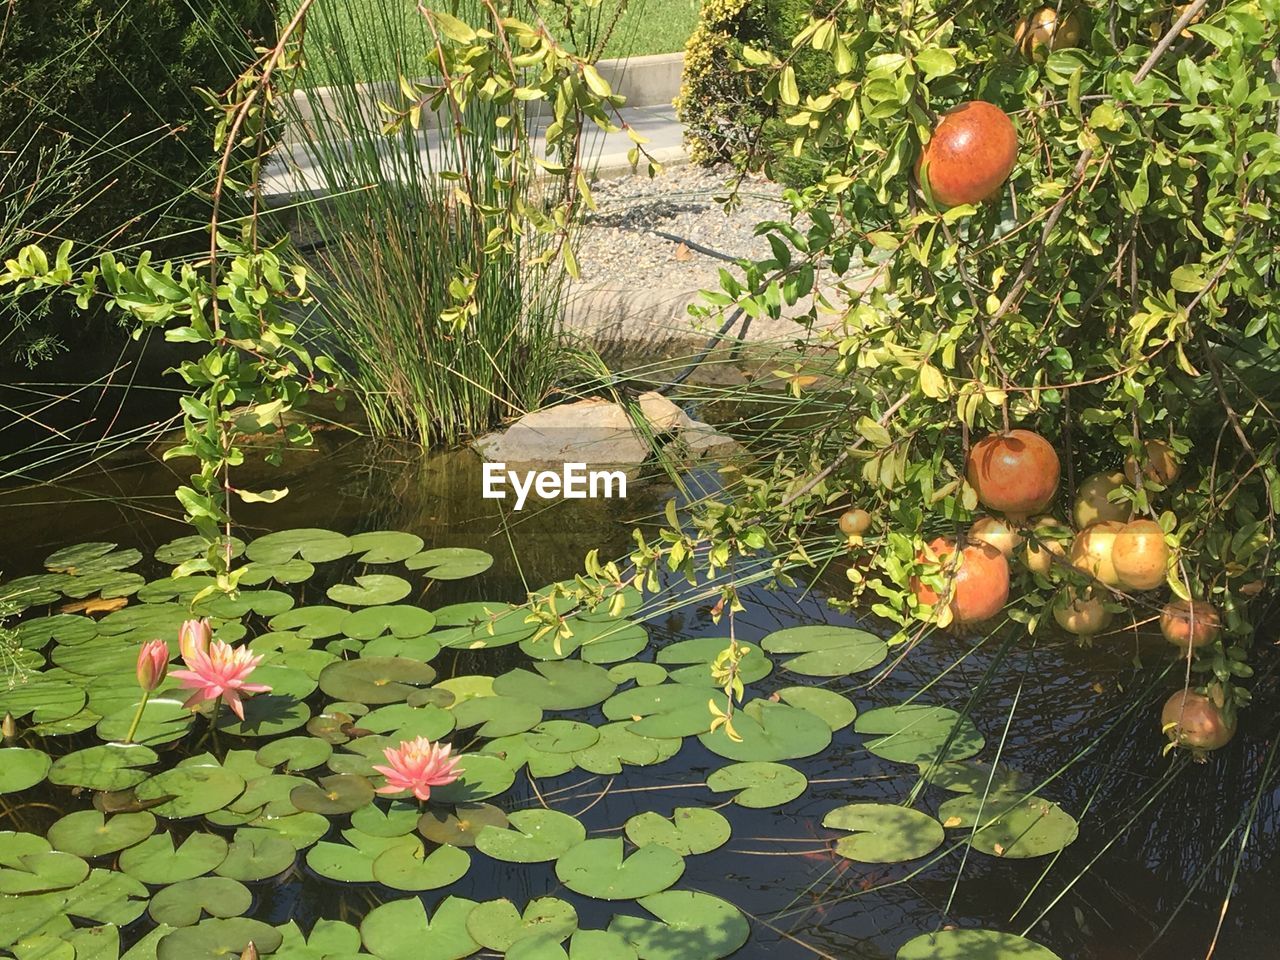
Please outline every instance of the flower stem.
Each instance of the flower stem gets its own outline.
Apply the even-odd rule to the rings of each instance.
[[[222,696],[215,698],[210,722],[215,756],[220,753],[220,749],[217,725],[220,713],[220,709],[222,704]]]
[[[150,692],[144,690],[142,694],[142,698],[139,704],[125,738],[124,743],[128,744],[133,742],[133,740],[150,697]]]

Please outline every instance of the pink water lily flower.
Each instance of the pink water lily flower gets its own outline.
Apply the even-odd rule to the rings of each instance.
[[[420,801],[428,801],[432,786],[442,786],[456,781],[462,772],[457,768],[461,757],[451,756],[452,746],[433,743],[423,736],[409,741],[402,741],[398,747],[388,747],[383,752],[390,766],[374,766],[374,770],[386,777],[387,783],[378,789],[378,793],[388,794],[409,791]]]
[[[164,640],[154,639],[142,645],[137,658],[136,674],[139,685],[145,693],[153,692],[162,684],[167,674],[169,659],[169,649]]]
[[[204,701],[212,701],[222,698],[239,719],[244,720],[242,695],[269,692],[271,686],[246,682],[250,675],[263,659],[261,655],[255,656],[248,648],[234,648],[222,641],[208,642],[207,620],[204,633],[195,631],[188,643],[187,625],[202,622],[189,620],[184,626],[181,636],[184,663],[189,669],[172,671],[171,676],[181,681],[183,686],[194,691],[184,704],[189,708],[194,708]]]
[[[189,619],[182,624],[179,631],[179,642],[180,652],[184,660],[191,664],[201,653],[206,652],[212,637],[212,630],[209,620],[205,619]]]

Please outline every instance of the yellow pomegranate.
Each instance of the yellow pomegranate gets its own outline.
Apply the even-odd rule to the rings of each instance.
[[[1113,559],[1113,549],[1118,535],[1125,525],[1117,521],[1101,521],[1087,526],[1077,534],[1073,541],[1069,559],[1073,566],[1109,586],[1120,586],[1120,581]]]
[[[1112,563],[1121,585],[1131,590],[1151,590],[1164,583],[1170,555],[1162,528],[1152,520],[1137,520],[1124,525],[1115,537],[1112,549]]]
[[[980,518],[971,525],[968,534],[969,541],[985,543],[1002,553],[1008,559],[1023,541],[1023,539],[1011,522],[988,516]]]
[[[1132,516],[1132,504],[1128,501],[1112,502],[1109,498],[1110,493],[1125,484],[1124,474],[1117,471],[1094,474],[1083,481],[1078,487],[1073,510],[1073,517],[1077,529],[1083,529],[1093,523],[1101,521],[1116,521],[1127,522]]]
[[[1084,636],[1091,636],[1104,630],[1111,621],[1111,613],[1106,609],[1103,599],[1095,594],[1084,595],[1072,588],[1066,588],[1056,599],[1053,606],[1053,613],[1055,620],[1062,629],[1075,635]]]

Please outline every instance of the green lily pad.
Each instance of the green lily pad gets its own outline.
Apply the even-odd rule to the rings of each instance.
[[[419,842],[412,846],[401,844],[389,847],[374,859],[372,871],[376,881],[392,889],[415,892],[444,888],[462,878],[470,868],[470,856],[465,850],[449,845],[439,846],[424,856],[423,845]]]
[[[903,704],[875,709],[859,716],[853,729],[858,733],[878,735],[877,739],[867,741],[865,745],[869,752],[888,760],[907,763],[928,763],[936,760],[949,761],[963,760],[979,752],[986,742],[971,721],[950,708],[917,704]]]
[[[239,582],[240,586],[256,586],[272,581],[282,584],[293,584],[306,582],[315,574],[315,565],[305,560],[296,558],[278,563],[251,562],[242,567]]]
[[[568,616],[562,625],[571,632],[569,636],[558,636],[554,642],[549,635],[534,639],[530,636],[521,642],[521,649],[531,657],[541,660],[563,660],[576,652],[583,661],[600,664],[614,663],[632,658],[648,645],[648,634],[640,625],[622,619],[590,621]]]
[[[139,601],[146,604],[155,604],[178,600],[189,603],[197,594],[208,588],[216,588],[216,579],[209,576],[193,575],[179,578],[165,577],[151,581],[138,590],[136,596]]]
[[[720,710],[727,708],[727,699],[722,692],[688,684],[665,683],[656,686],[632,688],[610,697],[602,706],[605,716],[612,721],[632,720],[629,729],[639,736],[667,739],[702,734],[709,730],[713,716],[708,704],[713,701]]]
[[[784,667],[793,672],[810,676],[825,677],[844,676],[873,668],[883,662],[888,654],[887,644],[880,638],[865,631],[830,625],[813,625],[789,628],[773,632],[764,638],[761,644],[766,651],[777,654],[799,654],[783,662]]]
[[[315,605],[295,608],[271,618],[269,624],[271,630],[276,632],[293,633],[300,637],[313,640],[325,639],[341,634],[343,624],[351,612],[343,608],[326,605]]]
[[[296,696],[273,691],[268,693],[259,693],[243,699],[242,704],[245,715],[243,720],[239,719],[229,709],[222,713],[218,723],[219,729],[233,736],[250,738],[279,736],[304,726],[311,718],[310,708]],[[256,672],[253,680],[267,682],[268,676],[258,677]]]
[[[610,668],[608,672],[609,678],[620,685],[633,679],[639,687],[654,686],[661,683],[667,679],[668,675],[666,668],[658,664],[641,661],[633,661],[618,664]]]
[[[215,871],[218,876],[244,882],[260,881],[277,876],[294,864],[296,852],[291,842],[269,830],[254,828],[241,828],[236,831],[225,858]]]
[[[13,793],[27,789],[43,781],[51,769],[52,761],[48,754],[40,750],[28,748],[12,747],[14,748],[0,748],[0,794]]]
[[[432,788],[432,802],[449,803],[479,802],[502,794],[514,783],[515,773],[511,766],[498,757],[472,753],[463,754],[458,766],[459,778],[452,783]]]
[[[402,702],[419,687],[429,684],[435,679],[436,671],[427,664],[397,657],[367,657],[361,659],[335,662],[326,666],[320,675],[320,688],[327,694],[337,699],[354,701],[370,705]]]
[[[329,819],[319,814],[310,812],[299,812],[288,816],[280,817],[261,816],[250,821],[249,827],[265,830],[278,835],[292,844],[296,851],[307,849],[327,833],[330,827]]]
[[[51,782],[63,786],[75,786],[97,791],[118,791],[137,785],[148,778],[149,774],[144,768],[157,762],[158,756],[151,748],[141,745],[106,744],[87,748],[63,756],[54,761],[48,775]]]
[[[608,960],[638,960],[638,956],[634,948],[618,934],[603,930],[584,930],[580,929],[571,937],[568,954],[568,960],[597,960],[597,958],[608,958]],[[518,958],[509,956],[507,960],[518,960]]]
[[[119,927],[127,926],[136,920],[146,911],[150,896],[146,886],[132,877],[117,871],[102,869],[93,869],[82,883],[63,894],[66,913],[92,922],[113,924]]]
[[[423,546],[423,539],[411,533],[395,531],[371,531],[354,535],[349,538],[351,554],[359,554],[357,561],[366,564],[383,563],[395,563],[407,560],[419,553]]]
[[[152,835],[156,827],[156,819],[150,812],[122,813],[108,818],[95,808],[73,812],[60,819],[49,828],[48,839],[55,849],[89,859],[117,852],[141,842]]]
[[[206,919],[193,926],[179,928],[169,933],[160,940],[156,952],[156,960],[237,960],[251,941],[260,954],[273,953],[282,941],[282,935],[277,929],[261,921],[243,917]]]
[[[542,720],[543,710],[537,705],[526,700],[508,696],[489,696],[468,699],[455,703],[449,712],[460,730],[480,725],[477,734],[486,738],[500,738],[530,730]]]
[[[372,640],[385,634],[390,634],[400,638],[416,638],[428,633],[435,625],[435,616],[430,612],[417,606],[400,604],[369,606],[351,613],[342,622],[342,634],[360,640]]]
[[[87,616],[68,614],[55,614],[26,621],[17,626],[17,640],[24,649],[40,650],[52,640],[64,645],[76,645],[91,640],[99,634],[97,623]]]
[[[302,528],[271,533],[256,539],[247,546],[246,554],[250,561],[269,563],[281,563],[297,557],[312,563],[325,562],[342,558],[351,553],[351,542],[346,536],[329,530],[310,528]]]
[[[572,755],[545,752],[534,748],[529,742],[525,733],[490,740],[479,749],[481,753],[500,757],[514,770],[518,772],[522,767],[526,767],[530,777],[539,779],[559,776],[574,769],[575,765]]]
[[[1056,954],[1034,942],[1016,935],[984,930],[945,930],[919,936],[902,946],[897,954],[897,960],[1061,960]]]
[[[437,580],[457,580],[477,575],[489,569],[493,562],[493,556],[478,549],[459,547],[444,547],[424,551],[408,558],[405,562],[406,569],[423,572],[426,577]]]
[[[403,836],[413,832],[417,825],[422,814],[416,801],[394,801],[385,809],[374,802],[354,811],[351,816],[352,827],[372,836],[386,838]]]
[[[679,880],[685,869],[684,859],[670,848],[656,844],[643,845],[626,858],[621,837],[587,839],[565,853],[556,861],[556,875],[567,888],[582,895],[605,900],[626,900],[644,897],[668,888]]]
[[[490,826],[480,830],[476,838],[476,848],[494,859],[514,863],[539,863],[555,860],[586,840],[586,829],[576,818],[559,811],[540,808],[512,811],[508,816],[509,826],[505,828]]]
[[[273,617],[286,612],[294,607],[295,601],[291,595],[282,591],[268,590],[241,590],[234,597],[228,594],[216,593],[196,605],[193,612],[226,620],[240,620],[251,612],[266,617]]]
[[[256,756],[257,762],[265,768],[280,768],[285,772],[310,770],[323,764],[332,753],[332,745],[317,738],[305,736],[294,736],[272,741],[258,750]]]
[[[47,842],[41,839],[42,849],[24,853],[21,846],[16,850],[6,851],[0,860],[0,895],[26,895],[66,889],[80,884],[89,875],[89,867],[85,860],[73,854],[52,850]],[[11,835],[0,834],[0,844],[4,844]]]
[[[475,901],[450,896],[438,905],[429,921],[422,901],[416,897],[389,902],[371,910],[360,924],[361,937],[367,950],[381,960],[461,960],[476,952],[480,947],[467,932],[466,919],[476,905]]]
[[[937,820],[920,811],[892,804],[876,803],[857,803],[840,807],[829,812],[823,819],[823,825],[832,829],[850,831],[853,835],[840,838],[836,845],[837,852],[849,859],[865,863],[896,863],[916,859],[927,855],[939,847],[945,838],[942,826]]]
[[[594,744],[572,754],[573,763],[583,769],[596,774],[620,774],[624,765],[645,766],[663,762],[678,753],[682,745],[681,738],[659,738],[640,736],[631,730],[632,724],[626,720],[605,724],[597,728],[598,738]]]
[[[556,719],[540,723],[526,735],[526,739],[534,749],[548,753],[571,753],[588,749],[599,740],[600,735],[597,729],[589,724],[578,721]]]
[[[938,764],[920,763],[921,772],[928,783],[956,793],[989,793],[1016,792],[1027,786],[1026,777],[1020,772],[1001,766],[993,769],[991,764],[975,760],[967,760]]]
[[[419,843],[415,838],[407,836],[395,838],[364,838],[355,831],[344,831],[344,835],[350,835],[360,843],[342,843],[330,841],[320,841],[306,853],[306,863],[311,870],[322,877],[344,883],[374,883],[373,866],[375,858],[385,850],[395,845],[412,846]]]
[[[223,862],[228,850],[227,841],[217,834],[193,833],[175,849],[172,836],[166,832],[160,832],[122,852],[119,859],[119,866],[122,871],[140,882],[155,885],[168,885],[211,873]]]
[[[11,686],[6,683],[0,684],[0,714],[11,713],[17,720],[35,713],[38,720],[62,719],[73,716],[83,708],[87,699],[85,690],[66,681],[50,679],[39,674],[33,674],[24,679],[19,679]],[[71,650],[79,648],[58,646],[54,651],[56,656],[63,650]],[[125,659],[136,659],[136,653]],[[126,668],[132,670],[132,663]]]
[[[148,911],[154,921],[174,927],[186,927],[197,923],[203,915],[222,918],[242,916],[252,905],[252,894],[242,883],[222,877],[204,877],[173,884],[153,895]]]
[[[716,792],[740,790],[734,798],[735,803],[746,808],[761,809],[784,805],[802,795],[807,787],[808,781],[804,774],[784,764],[770,762],[748,761],[730,764],[715,771],[707,779],[707,787]]]
[[[299,810],[327,815],[338,815],[351,812],[371,802],[374,797],[374,787],[364,776],[336,775],[319,779],[318,784],[295,787],[290,794],[290,800]]]
[[[242,777],[230,770],[215,765],[203,766],[180,766],[160,773],[137,786],[134,791],[140,800],[158,800],[165,797],[172,798],[152,808],[152,813],[172,819],[183,819],[202,815],[224,808],[244,792],[246,784]]]
[[[189,535],[172,540],[156,549],[154,556],[161,563],[176,566],[188,560],[204,556],[211,544],[202,536]],[[245,543],[238,538],[231,539],[231,560],[244,555]],[[219,549],[226,542],[224,538],[219,538]]]
[[[733,724],[740,740],[731,739],[724,727],[699,736],[700,742],[711,751],[732,760],[778,761],[809,756],[822,751],[830,744],[832,732],[826,721],[809,711],[766,700],[757,699],[748,702],[734,713]]]
[[[578,929],[577,912],[571,904],[556,897],[543,897],[529,901],[522,914],[510,900],[504,899],[483,902],[474,907],[467,919],[467,930],[474,940],[487,949],[506,953],[517,943],[535,936],[551,938],[558,942],[564,941]]]
[[[822,718],[834,732],[841,730],[853,723],[857,716],[857,708],[847,697],[821,687],[801,686],[790,686],[777,691],[778,697],[786,704],[806,710]]]
[[[368,606],[388,604],[394,604],[408,596],[412,589],[411,583],[397,576],[382,574],[369,574],[356,577],[354,584],[336,584],[328,589],[326,594],[333,602],[353,606]]]
[[[732,954],[745,944],[750,934],[749,923],[737,908],[722,899],[696,891],[671,890],[642,898],[638,905],[656,917],[658,921],[619,914],[614,916],[607,929],[631,944],[645,960],[685,960],[694,956],[701,960],[719,960]]]
[[[576,661],[558,661],[533,664],[537,674],[520,668],[495,677],[493,688],[496,694],[525,700],[545,710],[572,710],[596,705],[608,698],[617,687],[606,671],[598,665]]]
[[[364,643],[361,653],[362,657],[396,657],[425,662],[432,660],[439,654],[441,647],[438,641],[432,635],[413,637],[397,637],[393,635],[384,635]]]
[[[108,554],[119,546],[115,543],[103,541],[92,541],[73,545],[61,548],[45,558],[44,565],[46,569],[56,572],[67,572]]]
[[[971,838],[971,846],[980,852],[1011,859],[1033,858],[1057,852],[1072,843],[1078,835],[1078,823],[1055,803],[1035,796],[1020,794],[992,794],[985,796],[975,793],[955,797],[940,805],[939,816],[945,826],[971,829],[976,825],[982,825]]]
[[[530,636],[538,629],[536,623],[527,623],[529,610],[498,602],[466,602],[443,607],[435,611],[437,630],[434,635],[441,646],[462,649],[490,649],[517,643]]]
[[[494,695],[493,684],[494,678],[487,675],[462,675],[449,678],[438,683],[431,689],[439,691],[445,691],[453,697],[452,705],[456,706],[460,702],[477,697],[490,697]]]
[[[385,734],[397,742],[421,736],[436,742],[455,729],[455,716],[451,711],[430,705],[415,707],[403,703],[384,706],[370,712],[359,720],[359,728],[378,734]]]
[[[670,818],[663,817],[655,811],[647,811],[627,819],[624,827],[627,838],[639,848],[649,844],[657,844],[667,847],[682,856],[701,854],[717,849],[729,840],[731,833],[730,823],[717,811],[699,807],[677,807]]]
[[[483,803],[467,804],[459,804],[451,810],[431,807],[416,818],[416,828],[419,834],[437,844],[447,844],[457,847],[475,847],[478,835],[487,827],[505,828],[509,822],[506,813],[499,807]]]
[[[670,669],[670,679],[676,682],[704,686],[721,686],[713,680],[711,667],[716,658],[731,645],[728,637],[700,637],[667,645],[657,651],[656,660]],[[757,645],[746,645],[747,651],[740,664],[740,676],[744,683],[751,684],[763,679],[772,672],[773,664]]]
[[[186,734],[192,722],[193,712],[183,705],[185,701],[164,697],[152,697],[146,704],[133,738],[133,743],[151,746],[166,744],[178,739]],[[137,712],[136,703],[103,718],[97,725],[97,735],[105,741],[124,742]]]

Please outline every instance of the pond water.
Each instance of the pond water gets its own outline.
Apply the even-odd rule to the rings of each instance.
[[[946,822],[940,805],[963,795],[921,782],[918,767],[868,751],[870,736],[843,725],[817,753],[783,761],[809,778],[806,792],[778,806],[753,810],[707,788],[706,779],[729,761],[689,735],[670,759],[599,775],[579,767],[532,780],[523,772],[493,800],[507,812],[547,805],[577,817],[591,837],[618,838],[627,820],[648,810],[668,817],[679,807],[717,807],[732,835],[715,851],[687,856],[676,889],[708,893],[737,906],[751,927],[737,958],[891,958],[912,937],[948,925],[1022,932],[1067,960],[1188,960],[1206,956],[1241,841],[1230,834],[1258,794],[1260,806],[1215,955],[1246,960],[1275,957],[1280,919],[1267,903],[1280,877],[1273,851],[1279,825],[1271,777],[1273,677],[1260,677],[1241,733],[1230,747],[1204,765],[1163,757],[1155,707],[1175,685],[1160,640],[1115,639],[1086,650],[1059,638],[1032,644],[1016,635],[976,641],[939,635],[926,639],[880,684],[875,669],[829,678],[783,669],[787,655],[772,654],[773,673],[748,685],[748,699],[795,686],[820,686],[845,696],[861,714],[909,701],[967,709],[986,742],[978,757],[1010,769],[1079,821],[1079,837],[1059,853],[1020,860],[964,847],[968,831],[948,828],[945,844],[922,859],[876,865],[845,858],[832,845],[847,833],[821,825],[827,813],[853,803],[901,803],[919,789],[912,806]],[[493,566],[473,577],[434,580],[346,557],[321,564],[304,583],[267,586],[289,593],[299,606],[325,603],[327,589],[370,572],[402,574],[413,584],[405,603],[435,610],[468,601],[522,602],[529,591],[577,573],[588,548],[606,558],[626,554],[633,524],[657,513],[675,490],[662,480],[633,486],[626,501],[561,501],[503,517],[480,493],[480,465],[469,452],[424,455],[412,448],[373,443],[330,430],[312,451],[291,455],[271,481],[292,491],[282,504],[242,512],[247,537],[302,526],[346,533],[387,530],[415,533],[428,547],[473,547],[494,555]],[[12,490],[0,498],[0,549],[5,580],[42,572],[44,559],[59,548],[91,539],[139,549],[144,559],[130,568],[151,581],[168,573],[154,551],[188,531],[172,517],[173,468],[144,453],[106,460],[99,470],[56,485]],[[472,850],[466,875],[448,887],[419,894],[430,914],[449,895],[478,901],[556,896],[574,906],[581,929],[605,929],[615,914],[649,917],[633,900],[607,901],[565,889],[552,863],[510,863]],[[358,924],[376,905],[410,896],[375,883],[342,884],[317,875],[300,855],[294,868],[277,878],[247,883],[255,899],[247,915],[276,925],[293,920],[305,932],[320,918]],[[736,637],[754,646],[781,629],[820,624],[877,631],[877,624],[837,613],[826,600],[841,589],[841,570],[793,589],[747,588]],[[43,784],[5,797],[0,829],[42,833],[68,812],[91,809],[91,793]],[[665,596],[644,622],[650,645],[633,660],[650,661],[681,640],[727,635],[703,600],[680,604]],[[519,644],[479,652],[446,648],[430,661],[441,677],[503,674],[534,662]],[[98,742],[79,735],[19,741],[57,755]],[[547,717],[601,723],[600,706],[547,711]],[[122,948],[140,940],[154,926],[145,914],[122,929]],[[72,958],[42,942],[23,946],[15,956]],[[174,820],[176,835],[209,829],[198,818]],[[249,614],[248,637],[267,631],[268,616]],[[693,489],[713,489],[715,474],[690,475]],[[678,957],[708,958],[677,938]],[[242,749],[247,742],[224,736],[221,748]],[[306,956],[349,956],[356,946]],[[24,613],[23,621],[49,612],[44,605]],[[348,824],[337,815],[327,841]],[[453,736],[460,747],[474,738],[462,730]]]

